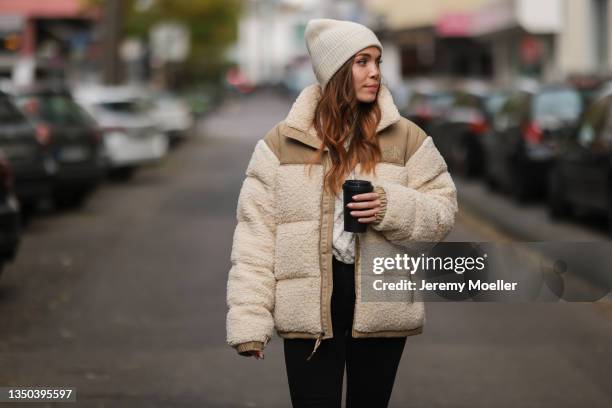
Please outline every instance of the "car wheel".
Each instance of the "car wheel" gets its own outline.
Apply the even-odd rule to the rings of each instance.
[[[92,189],[78,189],[73,191],[67,191],[56,194],[54,198],[54,202],[56,206],[60,208],[73,209],[79,208],[83,206],[87,197]]]
[[[512,182],[511,190],[510,192],[513,199],[518,203],[523,203],[527,200],[528,194],[528,189],[525,180],[522,179],[519,174],[515,173]]]
[[[612,199],[608,199],[607,209],[608,229],[609,233],[612,234]]]
[[[547,194],[547,206],[549,218],[554,219],[560,219],[565,218],[571,215],[572,211],[570,203],[567,200],[565,196],[565,189],[561,174],[558,169],[552,168],[550,171],[547,186],[548,189]]]
[[[109,170],[108,174],[110,179],[114,181],[126,181],[132,178],[135,172],[136,168],[133,166],[124,166],[115,168]]]
[[[493,170],[491,168],[490,163],[491,159],[490,156],[484,156],[482,166],[482,174],[486,187],[490,191],[497,191],[499,188],[499,184],[495,178]]]
[[[489,191],[497,191],[499,187],[496,181],[493,176],[489,173],[487,173],[485,177],[485,180],[486,186]]]
[[[512,158],[508,166],[509,173],[508,174],[509,179],[508,180],[507,188],[509,188],[508,192],[513,200],[517,203],[522,205],[527,199],[530,192],[528,182],[529,175],[525,174],[523,162],[517,158]]]
[[[610,233],[612,234],[612,191],[608,192],[607,206],[607,210],[608,228]]]
[[[457,174],[463,177],[469,177],[469,155],[467,143],[463,139],[459,139],[452,144],[451,151],[451,164]]]

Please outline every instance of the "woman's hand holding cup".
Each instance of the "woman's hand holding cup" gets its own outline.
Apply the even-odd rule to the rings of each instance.
[[[379,194],[376,192],[372,192],[368,193],[364,193],[355,195],[352,196],[352,200],[357,202],[348,203],[347,207],[351,209],[350,215],[354,217],[360,217],[357,222],[364,223],[372,223],[376,218],[376,216],[381,209],[381,202],[379,198]]]

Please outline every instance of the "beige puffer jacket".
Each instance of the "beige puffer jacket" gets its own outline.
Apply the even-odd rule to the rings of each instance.
[[[296,99],[287,117],[271,129],[264,138],[258,141],[246,170],[237,205],[237,224],[234,234],[227,288],[227,343],[244,356],[251,350],[262,350],[276,332],[282,338],[316,338],[313,354],[322,340],[333,337],[330,306],[332,293],[332,241],[334,197],[323,190],[323,177],[331,164],[327,147],[321,163],[313,166],[309,178],[306,163],[312,159],[321,143],[312,124],[314,112],[321,95],[320,85],[314,84],[305,88]],[[430,137],[412,122],[400,116],[389,91],[383,84],[377,99],[382,115],[377,131],[383,159],[376,165],[376,175],[361,173],[361,166],[357,165],[355,178],[370,180],[381,196],[382,210],[364,233],[356,234],[356,258],[355,262],[356,300],[352,336],[356,338],[406,336],[421,333],[425,322],[424,303],[411,298],[404,302],[382,302],[360,301],[360,278],[362,273],[372,273],[361,261],[360,254],[366,251],[391,255],[399,249],[410,250],[412,244],[419,242],[440,242],[452,230],[458,208],[455,187],[444,161]]]

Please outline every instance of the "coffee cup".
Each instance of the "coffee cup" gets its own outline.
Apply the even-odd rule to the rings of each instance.
[[[351,198],[355,195],[372,192],[373,190],[373,186],[371,182],[366,180],[346,180],[343,185],[344,211],[344,230],[348,232],[365,232],[367,228],[367,223],[360,223],[358,220],[359,217],[355,217],[350,214],[354,209],[347,207],[347,203],[356,202]]]

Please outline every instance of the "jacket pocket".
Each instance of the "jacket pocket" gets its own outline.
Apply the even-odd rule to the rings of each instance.
[[[320,279],[316,277],[285,279],[277,281],[275,299],[274,319],[276,329],[283,332],[317,333],[321,331],[320,312]]]
[[[412,303],[404,302],[362,302],[357,304],[354,327],[357,331],[369,333],[389,331],[401,331],[412,330],[422,326],[425,321],[425,310],[423,302],[416,302]]]
[[[311,277],[320,277],[319,254],[319,225],[318,221],[312,220],[307,221],[300,221],[285,223],[277,225],[275,247],[275,276],[277,280]]]

